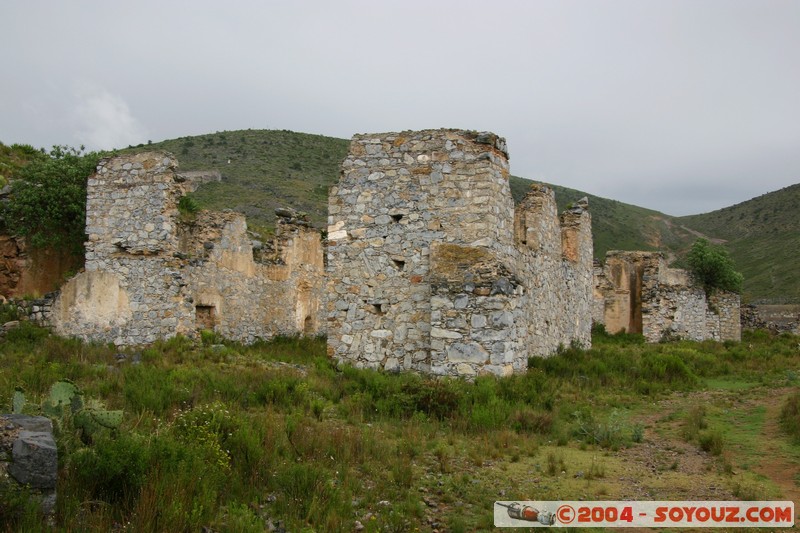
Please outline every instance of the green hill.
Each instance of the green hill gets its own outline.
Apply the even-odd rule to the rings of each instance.
[[[713,213],[684,217],[674,217],[652,210],[552,184],[560,210],[584,196],[588,196],[592,213],[595,256],[601,259],[609,249],[638,250],[663,250],[678,260],[695,239],[702,236],[725,244],[745,277],[744,296],[746,301],[769,301],[785,303],[800,303],[800,275],[796,267],[800,258],[800,223],[791,208],[800,202],[800,184]],[[176,154],[182,170],[218,170],[223,178],[221,182],[204,185],[193,195],[202,207],[213,209],[231,208],[247,215],[250,226],[262,230],[273,227],[275,206],[289,206],[307,212],[316,227],[325,228],[328,188],[338,180],[340,164],[347,154],[349,140],[280,130],[241,130],[186,137],[129,148],[119,152],[163,149]],[[512,194],[517,202],[524,196],[531,182],[513,175],[510,180]]]
[[[161,149],[172,153],[178,158],[180,170],[218,170],[222,176],[222,182],[204,184],[193,196],[203,208],[218,210],[228,208],[246,214],[249,225],[264,229],[274,225],[274,208],[281,206],[289,206],[308,213],[315,226],[322,228],[327,224],[327,201],[328,189],[338,178],[340,164],[346,156],[349,144],[348,140],[281,130],[241,130],[186,137],[133,147],[119,152]]]
[[[682,217],[675,219],[681,224],[723,240],[738,268],[745,276],[743,296],[746,301],[760,301],[764,303],[800,303],[800,217],[796,211],[800,203],[800,184],[796,184],[729,207],[705,214]]]

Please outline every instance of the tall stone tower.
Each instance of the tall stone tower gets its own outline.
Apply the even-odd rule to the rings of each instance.
[[[547,355],[563,342],[589,343],[592,284],[591,236],[588,212],[580,205],[560,223],[553,202],[542,213],[530,208],[522,221],[515,214],[508,181],[509,164],[505,140],[494,134],[456,130],[427,130],[423,131],[354,136],[339,183],[332,188],[329,200],[328,295],[328,341],[330,355],[362,367],[418,371],[432,374],[473,376],[482,371],[502,375],[526,369],[528,354]],[[539,306],[546,309],[540,315],[547,328],[532,318]],[[554,315],[572,312],[582,314],[563,321]]]

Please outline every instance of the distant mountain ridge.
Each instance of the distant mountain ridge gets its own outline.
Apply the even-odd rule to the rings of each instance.
[[[592,215],[595,257],[602,259],[608,250],[662,250],[679,259],[699,235],[725,245],[745,278],[743,299],[749,302],[800,303],[800,218],[794,208],[800,204],[800,184],[766,194],[736,205],[701,215],[675,217],[652,210],[556,185],[548,184],[554,189],[560,210],[584,196],[589,198]],[[203,207],[211,209],[232,209],[247,214],[249,225],[259,231],[268,231],[274,225],[274,208],[289,205],[307,213],[316,227],[325,228],[328,188],[338,180],[340,163],[347,155],[349,140],[282,130],[239,130],[184,137],[128,148],[119,152],[159,149],[170,151],[177,156],[182,170],[218,170],[223,178],[221,182],[203,185],[193,196]],[[529,188],[530,180],[511,175],[510,184],[515,201],[519,202]]]

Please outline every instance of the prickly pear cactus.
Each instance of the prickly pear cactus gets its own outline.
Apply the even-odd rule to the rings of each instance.
[[[59,381],[52,385],[49,397],[43,404],[42,409],[45,414],[52,417],[62,417],[70,412],[74,413],[82,408],[82,402],[78,388],[70,381],[65,379]]]
[[[91,437],[103,430],[113,430],[119,427],[123,418],[123,411],[119,410],[108,410],[95,406],[89,406],[75,413],[74,418],[74,424],[76,428],[80,428],[87,437]]]
[[[12,413],[17,414],[22,414],[26,401],[23,389],[17,387],[12,398]]]
[[[90,400],[85,403],[82,394],[74,383],[65,379],[57,382],[51,387],[49,396],[42,404],[41,409],[42,413],[51,418],[61,427],[73,427],[82,431],[84,439],[90,439],[100,431],[109,430],[116,430],[121,424],[123,417],[123,410],[106,410],[102,403],[95,400]],[[24,393],[21,388],[17,388],[12,399],[12,412],[21,413],[26,404]]]

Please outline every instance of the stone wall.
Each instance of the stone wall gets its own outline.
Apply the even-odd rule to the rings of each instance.
[[[664,255],[658,252],[643,252],[609,251],[603,268],[595,269],[594,282],[595,305],[594,318],[596,322],[603,323],[609,333],[625,332],[642,334],[650,342],[657,342],[665,338],[683,338],[697,340],[741,340],[741,330],[739,316],[740,299],[737,294],[719,291],[707,298],[702,286],[694,282],[686,270],[668,268]]]
[[[63,286],[52,308],[50,320],[56,333],[123,345],[139,345],[180,334],[192,337],[201,329],[212,329],[227,338],[247,343],[279,334],[318,334],[325,322],[320,317],[323,286],[322,248],[319,233],[305,224],[294,224],[280,218],[269,260],[255,260],[252,240],[248,237],[244,216],[233,212],[214,213],[202,211],[193,216],[178,213],[179,199],[196,184],[177,172],[177,161],[168,153],[150,152],[101,160],[97,173],[88,180],[86,270]]]
[[[558,218],[553,192],[544,186],[535,186],[516,213],[508,184],[509,167],[505,141],[494,134],[452,130],[428,130],[424,131],[354,136],[339,183],[331,189],[329,200],[328,295],[328,342],[330,355],[359,366],[392,370],[410,370],[441,375],[474,375],[483,371],[501,375],[524,370],[530,355],[549,355],[561,344],[590,344],[592,242],[590,218],[583,203]]]
[[[786,332],[800,335],[800,305],[772,304],[760,304],[758,305],[750,304],[748,305],[743,305],[741,311],[741,325],[742,329],[765,329],[777,334]]]

